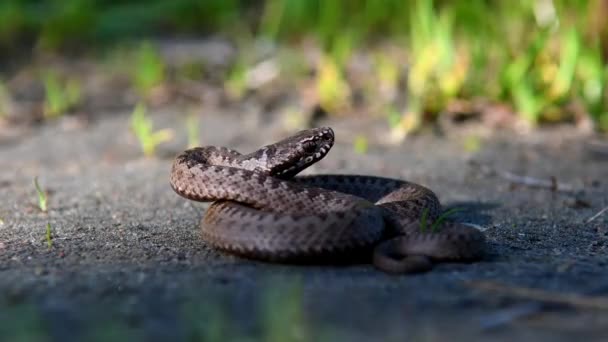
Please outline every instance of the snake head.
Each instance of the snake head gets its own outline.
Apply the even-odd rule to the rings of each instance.
[[[334,133],[332,129],[328,127],[321,127],[301,131],[290,137],[268,146],[260,151],[266,153],[268,172],[275,177],[283,179],[289,179],[309,166],[325,157],[333,145],[334,141]]]

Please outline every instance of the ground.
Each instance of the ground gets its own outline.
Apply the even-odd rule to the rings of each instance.
[[[176,139],[160,147],[155,158],[144,158],[129,128],[129,113],[109,113],[86,121],[65,117],[51,123],[0,136],[0,306],[0,340],[106,340],[110,339],[171,340],[369,341],[518,340],[605,340],[608,336],[608,213],[590,219],[608,204],[607,158],[589,152],[589,137],[571,128],[552,128],[529,134],[457,128],[443,134],[431,130],[391,146],[383,143],[385,122],[359,119],[323,119],[317,124],[333,126],[338,141],[329,155],[306,173],[357,173],[403,178],[433,188],[445,206],[465,208],[454,218],[482,229],[488,238],[488,253],[481,262],[466,264],[442,264],[425,274],[392,276],[380,272],[367,264],[344,266],[288,266],[245,260],[213,251],[200,238],[197,227],[206,205],[181,198],[170,189],[168,179],[172,157],[187,146],[182,116],[169,108],[152,114],[156,127],[173,127]],[[232,112],[202,114],[200,122],[201,144],[228,146],[244,152],[286,136],[280,125],[267,125],[266,118]],[[557,189],[528,186],[513,175],[556,180]],[[33,180],[36,176],[48,194],[48,214],[40,211]],[[363,154],[353,150],[355,133],[369,136],[369,149]],[[51,223],[52,246],[47,243],[46,223]]]

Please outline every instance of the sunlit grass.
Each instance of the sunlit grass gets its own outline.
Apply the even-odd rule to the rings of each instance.
[[[227,76],[224,85],[224,89],[229,97],[233,100],[238,100],[242,99],[246,92],[247,88],[247,65],[243,59],[240,59],[234,63]]]
[[[394,100],[407,98],[406,104],[396,107],[390,116],[390,125],[397,140],[417,130],[443,113],[452,101],[482,98],[509,105],[518,119],[532,126],[548,121],[564,121],[573,119],[572,106],[581,107],[598,129],[608,131],[608,66],[601,50],[606,50],[605,9],[600,1],[569,1],[565,0],[510,2],[491,2],[476,0],[455,2],[428,0],[405,1],[393,0],[311,1],[266,0],[259,4],[259,16],[250,16],[250,5],[241,2],[214,0],[200,2],[193,0],[174,2],[153,0],[141,5],[131,0],[120,6],[111,2],[53,2],[41,18],[35,6],[26,6],[21,1],[11,0],[0,6],[0,46],[34,33],[46,45],[59,46],[88,37],[127,38],[147,33],[183,33],[218,32],[236,42],[238,54],[223,82],[228,98],[240,101],[247,92],[247,73],[259,60],[247,57],[261,38],[282,43],[280,50],[292,46],[298,55],[310,52],[309,46],[319,49],[320,58],[315,58],[312,66],[294,58],[286,65],[281,62],[281,76],[299,88],[309,69],[315,69],[312,78],[320,106],[329,114],[351,113],[358,85],[353,84],[347,69],[357,52],[366,51],[375,57],[364,96],[370,115],[395,106]],[[170,77],[168,67],[152,44],[142,43],[128,66],[134,88],[142,95],[146,95]],[[47,97],[45,111],[47,116],[58,116],[70,108],[69,87],[50,77],[45,82]],[[183,74],[201,75],[200,65]]]
[[[318,98],[320,106],[326,111],[331,114],[345,114],[350,102],[351,90],[349,85],[344,78],[343,73],[336,61],[329,56],[323,56],[320,60],[317,71],[316,88]]]
[[[359,136],[356,136],[354,141],[353,144],[353,148],[355,152],[359,154],[363,154],[367,153],[369,147],[368,146],[368,140],[365,136],[361,135],[357,135]]]
[[[82,94],[80,83],[75,79],[71,78],[65,81],[61,79],[58,74],[52,71],[46,71],[43,77],[43,83],[45,91],[45,100],[43,113],[46,118],[52,118],[60,116],[64,114],[75,106],[80,102]]]
[[[131,128],[137,138],[143,153],[145,157],[151,157],[155,154],[157,146],[162,143],[170,141],[173,137],[173,131],[169,129],[162,129],[154,132],[153,123],[147,115],[147,109],[143,103],[139,103],[132,112],[131,119]]]
[[[150,42],[143,41],[136,52],[133,68],[132,81],[136,89],[144,96],[148,96],[153,89],[162,84],[166,76],[166,66],[158,52]]]
[[[470,153],[474,153],[479,152],[482,148],[482,141],[480,137],[473,135],[469,135],[464,138],[463,145],[465,152]]]
[[[188,144],[188,148],[196,147],[200,145],[199,134],[199,124],[200,120],[196,112],[192,111],[193,112],[189,113],[186,119],[187,138]]]
[[[11,110],[10,95],[8,90],[4,82],[0,78],[0,119],[4,118],[9,116]]]
[[[47,203],[48,197],[46,191],[43,190],[39,184],[38,179],[38,177],[34,177],[34,185],[37,193],[38,199],[38,204],[39,208],[42,212],[46,212],[47,210]]]

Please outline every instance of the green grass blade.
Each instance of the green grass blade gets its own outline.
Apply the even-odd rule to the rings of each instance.
[[[433,224],[431,227],[431,232],[436,232],[440,225],[450,216],[457,212],[463,211],[465,209],[459,208],[453,208],[443,213],[438,218]]]
[[[191,113],[187,116],[186,121],[187,136],[188,144],[188,148],[192,148],[200,145],[199,136],[199,117],[195,113]]]
[[[153,131],[153,123],[146,115],[146,106],[142,103],[138,103],[131,115],[131,128],[136,137],[137,138],[145,157],[151,157],[155,154],[156,146],[164,142],[170,141],[173,137],[173,131],[169,129],[162,129],[158,131]]]
[[[427,228],[427,220],[429,209],[430,208],[425,208],[423,211],[421,219],[420,228],[421,232],[425,232]]]
[[[38,177],[34,177],[34,183],[37,193],[38,197],[38,201],[39,207],[41,211],[46,212],[47,210],[47,197],[46,192],[42,190],[38,182]]]
[[[49,249],[52,248],[53,243],[52,238],[52,229],[50,223],[47,223],[46,228],[46,239],[47,245]]]

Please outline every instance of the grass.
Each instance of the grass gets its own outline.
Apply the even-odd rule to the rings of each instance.
[[[317,67],[316,88],[319,100],[319,104],[327,113],[339,113],[348,110],[350,102],[351,90],[336,59],[332,58],[330,55],[326,55],[321,58]]]
[[[47,223],[46,228],[46,240],[48,248],[51,249],[53,245],[52,230],[51,224],[49,223]]]
[[[273,342],[304,341],[312,340],[306,319],[304,315],[303,303],[302,282],[298,278],[285,281],[272,282],[269,286],[270,291],[265,291],[261,305],[261,315],[264,334],[264,341]]]
[[[190,112],[186,119],[187,138],[188,142],[188,148],[192,148],[200,146],[199,133],[199,123],[200,121],[198,115],[194,112]]]
[[[482,148],[483,143],[481,138],[477,136],[473,135],[469,135],[464,138],[463,144],[463,148],[465,152],[470,153],[475,153],[479,152]]]
[[[458,208],[453,208],[441,214],[433,223],[429,228],[428,225],[428,215],[429,209],[425,208],[421,216],[420,231],[424,233],[429,230],[433,233],[437,232],[442,223],[450,216],[454,214],[463,210],[464,209]]]
[[[10,95],[6,86],[2,80],[1,78],[0,80],[0,119],[4,118],[9,116],[11,110],[10,105]]]
[[[38,199],[38,206],[40,210],[44,213],[46,213],[48,209],[47,205],[48,199],[47,193],[41,187],[38,181],[38,177],[34,177],[34,185],[37,193]],[[53,243],[52,239],[52,228],[50,223],[46,224],[45,236],[46,242],[49,249],[52,248]]]
[[[166,77],[166,66],[164,62],[153,44],[147,41],[143,41],[138,47],[136,53],[133,63],[134,63],[132,78],[132,82],[136,90],[144,97],[149,96],[154,89],[165,81]]]
[[[188,341],[266,341],[270,342],[323,341],[333,341],[338,340],[331,334],[337,330],[348,330],[344,328],[330,328],[329,324],[306,319],[307,309],[304,305],[305,296],[301,277],[270,276],[262,279],[259,290],[252,294],[251,301],[245,299],[249,304],[244,306],[225,291],[202,284],[199,294],[175,303],[178,308],[173,312],[175,322],[162,325]],[[82,307],[79,312],[83,319],[80,323],[80,329],[75,332],[76,339],[91,341],[142,341],[149,340],[149,333],[154,332],[156,328],[141,324],[139,317],[134,321],[131,311],[124,313],[124,307],[116,306],[111,297],[109,303],[101,303],[95,308]],[[0,339],[8,341],[45,341],[52,340],[53,332],[62,321],[44,320],[38,305],[30,301],[10,303],[0,300]]]
[[[143,103],[138,103],[134,109],[131,116],[131,128],[137,138],[143,153],[145,157],[151,157],[155,155],[157,146],[164,142],[170,141],[173,137],[173,132],[168,129],[162,129],[154,132],[153,123],[147,116],[147,109]]]
[[[363,154],[367,153],[369,147],[368,140],[365,136],[361,135],[357,135],[359,136],[356,136],[354,141],[353,144],[353,148],[355,152],[359,154]]]
[[[232,66],[226,77],[224,84],[225,91],[229,98],[236,101],[242,99],[246,92],[247,88],[247,69],[246,62],[242,59],[238,59]]]
[[[254,341],[261,340],[270,342],[309,341],[329,340],[316,338],[322,334],[322,329],[312,330],[305,316],[303,285],[300,277],[269,276],[261,279],[259,291],[252,304],[239,310],[251,311],[251,322],[247,323],[256,326],[253,333],[247,328],[248,334],[243,334],[242,326],[235,318],[235,313],[232,299],[223,296],[211,294],[186,301],[181,307],[180,316],[186,330],[187,340],[196,341]],[[237,316],[241,316],[242,312],[238,312]]]
[[[47,71],[43,77],[43,83],[45,91],[45,99],[43,113],[46,118],[52,118],[61,116],[76,106],[81,101],[81,87],[76,79],[70,79],[66,81],[62,81],[56,73],[52,71]]]
[[[7,341],[51,341],[50,332],[47,325],[48,321],[44,320],[38,308],[32,304],[19,304],[6,307],[4,303],[0,302],[4,309],[0,313],[0,339]]]
[[[38,181],[38,177],[34,177],[34,184],[38,197],[38,203],[39,209],[43,212],[47,212],[47,194],[40,186]]]
[[[95,48],[158,35],[187,36],[218,33],[236,42],[238,54],[223,81],[224,90],[232,99],[241,100],[247,92],[247,71],[257,60],[252,57],[256,42],[262,39],[307,52],[310,46],[320,49],[310,71],[299,62],[297,68],[306,70],[293,77],[287,72],[283,74],[290,86],[298,90],[303,80],[311,77],[320,106],[331,115],[348,115],[354,107],[366,106],[370,116],[379,112],[387,116],[396,137],[402,137],[438,119],[454,101],[473,101],[480,98],[508,105],[516,118],[532,127],[548,122],[569,122],[581,115],[574,108],[581,108],[598,130],[608,132],[608,62],[604,53],[608,46],[608,30],[603,20],[608,14],[608,5],[599,0],[578,1],[558,0],[509,2],[416,0],[410,1],[344,0],[326,1],[266,0],[256,4],[234,0],[182,0],[174,1],[152,0],[145,3],[129,0],[121,2],[58,1],[42,0],[35,6],[23,0],[5,0],[0,6],[0,47],[7,50],[24,42],[55,50],[79,45]],[[170,78],[170,70],[152,43],[145,40],[138,47],[130,69],[133,87],[144,97]],[[45,82],[49,116],[60,115],[72,102],[68,85],[61,85],[50,76]],[[351,78],[350,67],[362,52],[370,56],[372,67],[363,78],[367,84],[361,85]],[[354,103],[359,94],[365,99],[364,105]]]

